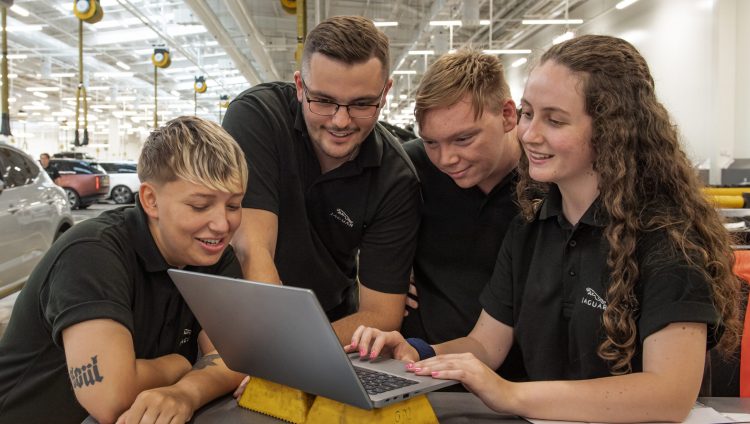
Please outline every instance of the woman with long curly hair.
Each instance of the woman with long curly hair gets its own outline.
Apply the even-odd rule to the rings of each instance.
[[[738,317],[739,281],[732,273],[733,257],[729,237],[715,209],[700,192],[700,185],[664,106],[656,98],[653,78],[643,57],[627,41],[607,36],[585,35],[551,47],[529,74],[522,100],[518,136],[525,153],[520,160],[517,193],[522,213],[508,231],[491,280],[480,298],[484,310],[470,335],[434,346],[415,339],[404,340],[398,333],[359,327],[347,349],[374,357],[382,352],[410,362],[406,367],[418,374],[459,381],[493,409],[534,418],[605,422],[681,421],[687,416],[699,392],[707,349],[717,346],[727,353],[735,351],[741,326]],[[520,346],[530,382],[508,382],[495,373],[514,341]]]

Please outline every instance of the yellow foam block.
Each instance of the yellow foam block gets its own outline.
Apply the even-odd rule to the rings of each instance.
[[[706,187],[701,190],[708,195],[731,196],[740,196],[744,193],[750,192],[750,187]]]
[[[315,397],[300,390],[255,377],[251,378],[238,402],[241,407],[286,421],[293,423],[304,423]]]
[[[348,405],[320,396],[316,398],[304,424],[327,424],[331,423],[352,424],[437,424],[438,420],[426,396],[422,395],[378,409],[367,410]]]
[[[708,199],[714,203],[717,207],[726,208],[743,208],[744,204],[744,200],[742,196],[732,195],[708,195]]]

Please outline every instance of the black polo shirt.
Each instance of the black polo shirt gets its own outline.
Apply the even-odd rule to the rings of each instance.
[[[181,354],[192,362],[197,358],[197,336],[201,328],[166,272],[170,267],[158,250],[149,230],[145,213],[137,200],[135,205],[108,211],[74,226],[55,242],[32,273],[26,285],[17,298],[9,324],[0,344],[0,423],[79,423],[89,415],[77,402],[69,379],[62,342],[62,331],[71,325],[93,319],[112,319],[124,325],[132,333],[136,359],[150,359],[173,353]],[[238,277],[242,275],[239,265],[230,247],[216,265],[205,267],[185,267],[194,271]]]
[[[386,293],[405,293],[408,286],[408,277],[415,248],[419,214],[419,195],[417,178],[400,144],[379,123],[364,141],[356,158],[323,175],[311,143],[294,85],[289,83],[268,83],[258,85],[242,93],[230,104],[222,125],[237,141],[245,153],[249,170],[248,190],[243,200],[243,207],[266,210],[278,215],[278,233],[274,260],[281,279],[286,284],[313,289],[332,321],[356,311],[356,276],[367,288]]]
[[[519,213],[514,196],[516,177],[515,171],[509,174],[487,194],[477,187],[461,188],[447,175],[434,166],[427,156],[422,140],[413,140],[403,145],[417,170],[421,183],[423,201],[422,216],[413,268],[418,295],[419,308],[410,312],[403,322],[402,333],[408,337],[421,337],[433,345],[468,335],[473,328],[481,312],[479,295],[490,279],[503,238],[512,220]]]
[[[597,200],[574,227],[563,217],[560,192],[553,186],[533,222],[527,224],[519,217],[512,224],[503,243],[491,281],[480,297],[483,308],[496,319],[514,328],[514,337],[522,352],[524,364],[531,380],[586,379],[610,376],[608,364],[597,355],[597,349],[605,336],[601,315],[607,306],[606,295],[610,282],[609,270],[606,261],[609,246],[602,233],[608,221]],[[636,320],[638,338],[636,354],[632,362],[633,372],[642,371],[642,346],[644,339],[673,322],[696,322],[708,324],[709,336],[707,349],[715,345],[714,329],[719,317],[712,304],[709,283],[699,271],[690,267],[681,254],[670,249],[665,232],[642,234],[637,242],[637,259],[640,276],[635,292],[639,307]]]
[[[58,169],[56,165],[50,163],[45,169],[44,167],[44,169],[52,180],[53,182],[57,179],[60,178],[60,174]]]

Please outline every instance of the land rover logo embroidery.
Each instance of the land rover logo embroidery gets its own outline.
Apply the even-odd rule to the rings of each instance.
[[[598,294],[591,288],[587,286],[586,291],[586,295],[581,298],[581,303],[598,309],[605,310],[607,306],[607,302]]]
[[[338,208],[335,211],[330,213],[330,217],[331,216],[345,225],[351,228],[353,228],[354,222],[342,209]]]

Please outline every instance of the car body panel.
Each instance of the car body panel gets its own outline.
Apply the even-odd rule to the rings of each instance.
[[[140,187],[140,181],[136,171],[136,162],[131,162],[98,161],[98,164],[107,171],[110,179],[110,189],[108,194],[108,198],[114,200],[117,204],[132,203],[134,199],[133,195],[137,193]]]
[[[84,208],[97,201],[106,199],[108,195],[110,186],[109,177],[102,168],[95,163],[84,160],[72,159],[51,159],[50,164],[58,169],[60,176],[59,185],[65,189],[74,191],[78,198],[78,203],[71,201],[70,204],[73,209],[80,208]]]
[[[0,193],[0,289],[25,281],[54,240],[60,233],[73,225],[73,219],[64,190],[56,185],[38,163],[19,149],[0,143],[0,176],[3,182],[3,189]],[[22,174],[27,177],[16,178]]]

